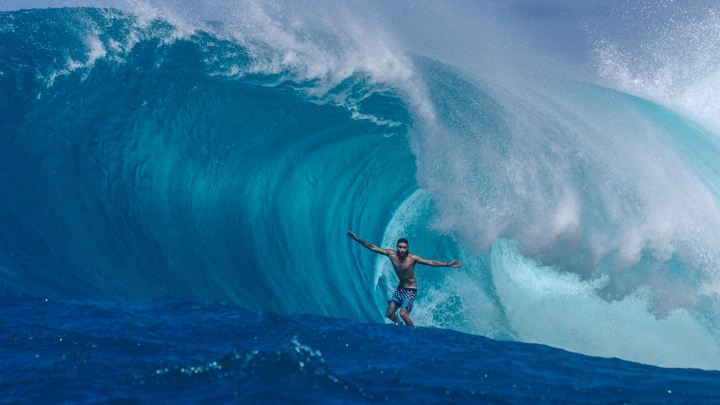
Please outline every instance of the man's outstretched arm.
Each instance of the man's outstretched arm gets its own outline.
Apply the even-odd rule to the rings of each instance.
[[[361,239],[355,234],[352,232],[348,230],[346,233],[347,235],[368,249],[379,254],[386,255],[386,257],[389,253],[389,249],[382,249],[375,245],[371,243],[365,241]]]
[[[462,267],[462,263],[460,261],[454,260],[450,262],[445,262],[434,260],[427,260],[420,257],[416,255],[416,263],[436,267],[447,267],[458,268]]]

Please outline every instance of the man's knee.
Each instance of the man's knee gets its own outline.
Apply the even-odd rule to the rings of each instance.
[[[399,313],[401,318],[405,318],[409,317],[409,313],[406,309],[402,308]]]

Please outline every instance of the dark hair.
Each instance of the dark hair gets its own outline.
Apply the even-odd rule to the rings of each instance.
[[[408,240],[404,238],[400,238],[397,242],[397,244],[395,245],[402,243],[408,244],[409,246],[409,244]]]

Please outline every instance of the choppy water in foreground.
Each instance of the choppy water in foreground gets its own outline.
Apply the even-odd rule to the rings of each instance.
[[[21,296],[4,288],[0,313],[0,403],[132,404],[151,403],[386,403],[412,401],[417,403],[570,404],[635,404],[714,403],[720,388],[719,372],[659,368],[619,360],[584,356],[540,345],[504,342],[442,329],[370,324],[317,316],[286,315],[248,310],[206,301],[171,299],[142,300],[125,303],[98,301],[57,301]]]

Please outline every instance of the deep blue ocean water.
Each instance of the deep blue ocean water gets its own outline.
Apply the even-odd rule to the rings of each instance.
[[[98,403],[121,404],[150,403],[395,403],[409,400],[422,403],[565,404],[624,404],[713,403],[720,388],[719,372],[660,368],[619,360],[584,356],[540,345],[499,341],[447,330],[358,323],[341,319],[304,315],[280,315],[205,301],[166,298],[125,302],[93,301],[54,301],[15,294],[5,288],[2,308],[0,389],[3,393],[2,403]]]
[[[718,280],[720,212],[720,143],[711,123],[684,107],[615,86],[548,75],[526,77],[510,69],[497,74],[466,72],[447,63],[395,49],[367,32],[323,30],[278,20],[255,3],[242,22],[185,22],[170,14],[95,8],[40,9],[0,12],[0,403],[351,403],[356,402],[614,404],[715,403],[720,356]],[[347,229],[376,244],[391,248],[399,237],[409,238],[411,251],[429,259],[464,261],[461,269],[418,267],[420,290],[412,315],[417,328],[383,323],[386,302],[397,281],[387,259],[372,254],[345,236]]]

